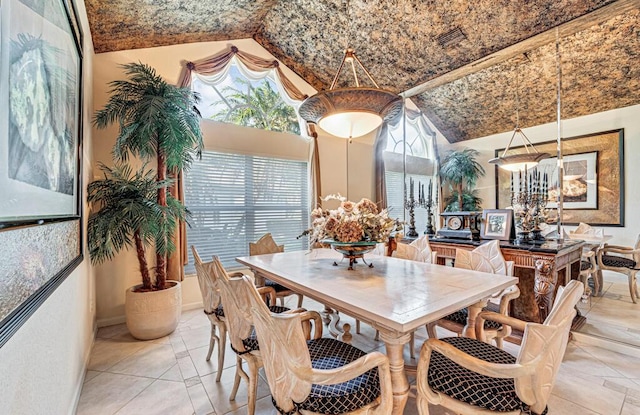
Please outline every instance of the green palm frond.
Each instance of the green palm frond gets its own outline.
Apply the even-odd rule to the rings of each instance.
[[[454,150],[450,151],[445,157],[440,167],[439,173],[443,179],[447,180],[455,188],[458,184],[466,182],[468,186],[474,186],[479,178],[485,174],[484,168],[477,162],[476,157],[480,154],[477,150],[466,148],[460,151]]]

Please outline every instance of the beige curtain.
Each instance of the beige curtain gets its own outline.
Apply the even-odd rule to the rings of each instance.
[[[274,69],[285,91],[290,98],[299,101],[303,100],[308,97],[300,91],[285,75],[280,67],[278,61],[261,58],[251,54],[239,51],[236,46],[230,46],[228,49],[210,57],[192,62],[186,62],[182,69],[179,79],[178,85],[182,87],[186,87],[190,86],[193,72],[206,76],[214,75],[220,72],[230,63],[231,59],[235,56],[250,70],[257,72],[262,72]]]
[[[314,124],[308,124],[308,135],[312,138],[312,143],[310,161],[310,179],[311,187],[310,191],[311,201],[311,208],[320,207],[322,206],[322,202],[321,197],[322,195],[321,184],[320,163],[317,131]]]
[[[388,139],[388,124],[384,122],[378,132],[374,147],[374,161],[375,199],[380,209],[384,209],[388,207],[385,174],[385,166],[383,153],[386,148]]]
[[[167,279],[182,281],[184,280],[184,267],[187,263],[188,259],[187,253],[186,232],[186,226],[185,222],[180,222],[173,236],[173,241],[176,248],[174,252],[168,256],[167,263]],[[183,172],[180,172],[176,175],[171,173],[170,175],[175,181],[169,189],[171,195],[184,204]]]

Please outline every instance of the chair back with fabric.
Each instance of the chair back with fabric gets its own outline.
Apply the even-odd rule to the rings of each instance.
[[[392,257],[403,259],[416,261],[425,263],[426,259],[422,252],[416,247],[411,245],[399,242],[401,243],[397,243],[396,248],[392,254]]]
[[[559,289],[553,308],[543,324],[527,323],[525,328],[520,352],[516,362],[523,365],[534,364],[537,368],[534,373],[528,376],[520,376],[515,379],[515,386],[518,396],[529,405],[534,412],[542,413],[546,406],[567,346],[571,325],[576,313],[575,306],[581,298],[584,291],[584,286],[580,281],[572,280],[563,290]]]
[[[192,244],[191,249],[194,257],[196,273],[200,289],[203,299],[204,312],[209,315],[217,309],[221,301],[218,287],[214,278],[215,273],[213,261],[209,262],[202,262],[201,258],[198,253],[195,247]]]
[[[490,273],[494,273],[494,269],[490,261],[482,255],[478,253],[473,251],[469,251],[462,249],[457,249],[455,258],[454,267],[459,268],[473,270],[477,271]]]
[[[246,295],[245,290],[240,289],[241,277],[230,277],[222,265],[218,257],[214,255],[213,264],[214,275],[216,276],[220,290],[221,297],[225,312],[226,322],[232,347],[236,353],[243,353],[248,351],[243,341],[250,337],[253,325],[249,303],[249,299]]]
[[[249,278],[244,277],[243,289],[251,307],[257,336],[260,340],[260,347],[266,376],[269,383],[273,399],[280,408],[290,412],[294,407],[294,402],[303,402],[311,391],[311,383],[291,374],[294,369],[303,370],[312,366],[306,340],[302,328],[300,313],[294,313],[282,316],[277,319],[272,318],[270,311],[255,291],[251,290]]]
[[[191,247],[193,254],[198,282],[203,300],[203,305],[204,311],[211,323],[211,331],[209,348],[205,360],[209,362],[216,342],[218,342],[218,368],[216,378],[217,383],[221,380],[224,365],[227,331],[225,322],[224,311],[221,305],[221,300],[220,293],[217,282],[215,278],[215,270],[214,261],[204,263],[193,245]]]
[[[424,258],[424,262],[431,263],[436,263],[436,252],[431,249],[429,242],[428,235],[424,235],[410,243],[411,246],[415,246],[422,254]]]
[[[506,261],[501,251],[499,242],[497,239],[483,244],[472,251],[480,254],[489,260],[494,270],[493,273],[504,275],[513,276],[514,270],[514,261]]]

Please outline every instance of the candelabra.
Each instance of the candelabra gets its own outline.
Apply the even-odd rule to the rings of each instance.
[[[410,178],[410,185],[409,198],[407,198],[406,190],[405,188],[404,203],[404,208],[409,211],[409,231],[407,232],[407,236],[412,237],[418,237],[419,235],[416,230],[415,221],[415,208],[419,206],[419,202],[415,200],[414,193],[414,183],[413,178]]]
[[[436,201],[432,200],[432,182],[430,179],[429,183],[428,194],[427,198],[425,198],[424,188],[424,184],[419,184],[419,194],[418,205],[426,209],[427,211],[427,223],[426,228],[424,234],[430,235],[434,235],[435,231],[433,225],[432,208],[437,206],[437,194],[436,197]]]
[[[546,207],[548,199],[548,181],[547,172],[543,175],[534,168],[529,172],[525,165],[524,175],[519,171],[517,181],[513,176],[511,182],[511,203],[514,209],[517,227],[519,227],[517,241],[519,243],[527,243],[538,240],[545,240],[538,225],[546,220],[548,211]],[[514,189],[514,181],[517,185]],[[529,234],[533,234],[531,238]]]

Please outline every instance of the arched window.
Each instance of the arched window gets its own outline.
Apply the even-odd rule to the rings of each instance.
[[[206,82],[202,77],[195,77],[192,82],[192,89],[201,95],[201,101],[198,107],[204,119],[206,119],[272,131],[300,134],[300,121],[295,107],[285,102],[272,76],[267,76],[261,79],[250,79],[243,75],[236,64],[231,64],[227,75],[218,82]]]
[[[437,187],[434,168],[434,145],[435,135],[419,112],[408,111],[407,116],[395,125],[389,125],[386,148],[383,152],[385,171],[387,206],[395,216],[404,217],[407,223],[409,219],[408,210],[405,209],[405,202],[410,196],[410,179],[414,180],[414,199],[418,201],[420,188],[424,187],[425,197],[429,194],[429,186],[432,186],[432,200],[436,200]],[[414,211],[417,231],[420,235],[426,231],[427,215],[425,207],[417,206]],[[431,209],[435,220],[435,208]],[[405,234],[408,230],[408,224],[405,228]]]

